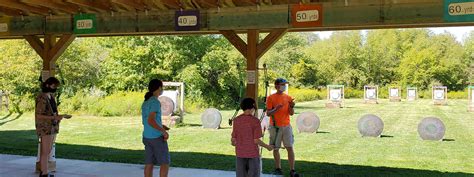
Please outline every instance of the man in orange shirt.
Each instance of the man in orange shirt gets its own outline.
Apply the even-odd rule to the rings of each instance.
[[[294,114],[294,108],[295,104],[293,98],[283,92],[287,91],[286,84],[288,83],[285,79],[279,78],[275,80],[275,87],[277,92],[269,96],[266,103],[267,107],[267,115],[270,116],[270,126],[269,130],[270,134],[270,142],[269,144],[274,146],[273,154],[275,162],[275,175],[282,175],[280,156],[279,150],[280,149],[282,141],[284,146],[288,153],[288,158],[290,169],[290,176],[295,177],[299,175],[295,171],[294,165],[295,163],[295,157],[293,147],[294,139],[291,125],[290,124],[290,116]]]

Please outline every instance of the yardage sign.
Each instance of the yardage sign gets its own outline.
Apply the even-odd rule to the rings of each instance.
[[[293,27],[315,27],[322,26],[323,14],[323,10],[322,5],[293,5],[291,11],[291,23]]]
[[[175,30],[178,31],[196,31],[200,30],[200,21],[199,23],[200,17],[200,12],[197,10],[181,11],[181,10],[175,12]]]
[[[85,34],[96,33],[96,26],[97,24],[96,19],[96,15],[94,14],[77,14],[75,15],[74,16],[74,33],[77,34]]]
[[[0,35],[8,35],[10,30],[9,31],[9,26],[11,17],[7,17],[3,16],[5,17],[0,17]]]
[[[467,22],[474,21],[474,0],[445,0],[444,3],[444,17],[445,21],[450,22]]]

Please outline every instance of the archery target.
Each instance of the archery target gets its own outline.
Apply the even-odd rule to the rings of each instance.
[[[175,90],[165,90],[161,96],[165,96],[169,98],[171,98],[171,100],[172,100],[174,104],[173,111],[176,111],[178,109],[178,105],[177,103],[179,92]]]
[[[399,97],[399,89],[392,89],[394,88],[390,89],[390,96],[393,97]]]
[[[374,137],[379,137],[382,133],[384,127],[384,123],[383,122],[378,116],[370,114],[369,114],[362,116],[360,120],[358,122],[358,128],[360,133],[363,137],[367,136]]]
[[[408,96],[411,97],[416,97],[416,90],[408,90]]]
[[[367,89],[366,92],[366,98],[371,99],[376,99],[376,89]]]
[[[445,94],[444,90],[434,90],[434,99],[437,100],[444,100],[445,98]]]
[[[203,128],[218,129],[220,126],[222,119],[221,113],[217,109],[213,108],[208,108],[210,109],[207,109],[202,113],[201,118]]]
[[[174,110],[175,105],[172,99],[166,96],[161,96],[157,99],[160,101],[161,107],[161,112],[163,116],[168,116],[172,115],[172,114]]]
[[[341,98],[342,93],[341,95],[341,89],[331,89],[330,92],[330,100],[335,101],[339,101],[343,98]]]
[[[298,116],[296,121],[297,127],[299,132],[302,132],[313,133],[317,131],[320,125],[320,120],[318,116],[313,112],[303,112]]]
[[[427,117],[422,120],[418,125],[418,132],[420,137],[424,140],[442,140],[445,134],[445,126],[442,121],[438,118],[434,117]]]

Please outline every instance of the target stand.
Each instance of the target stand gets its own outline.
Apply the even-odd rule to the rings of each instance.
[[[433,86],[432,89],[432,96],[433,104],[436,105],[447,105],[447,87],[445,86]]]
[[[0,113],[3,109],[4,106],[8,112],[9,106],[9,96],[8,92],[2,91],[4,90],[0,90]]]
[[[343,107],[344,99],[344,85],[327,85],[327,99],[326,108],[341,108]]]
[[[474,86],[472,85],[468,87],[468,111],[470,112],[474,112]]]
[[[397,86],[391,86],[393,87],[389,87],[388,91],[389,95],[389,101],[392,102],[401,102],[401,87]]]
[[[163,91],[163,93],[159,98],[161,105],[162,117],[163,125],[165,125],[169,127],[172,127],[179,123],[183,122],[184,116],[184,84],[181,82],[163,82],[163,86],[167,89]]]
[[[366,104],[378,104],[378,86],[366,86],[368,85],[364,86],[364,100]]]
[[[414,101],[418,99],[418,95],[417,88],[415,87],[407,87],[407,101]]]

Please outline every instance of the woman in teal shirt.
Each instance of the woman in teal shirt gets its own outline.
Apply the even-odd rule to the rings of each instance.
[[[143,103],[141,108],[142,112],[142,122],[144,127],[143,134],[143,143],[145,146],[145,166],[144,173],[145,177],[153,177],[153,165],[160,165],[160,177],[167,177],[168,175],[170,160],[170,156],[168,147],[167,140],[169,136],[166,130],[162,124],[161,113],[161,105],[158,98],[163,92],[163,82],[157,79],[154,79],[149,82],[148,91],[145,95],[145,100]]]

